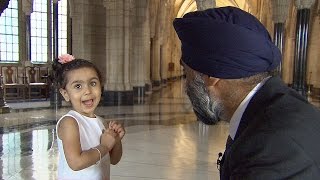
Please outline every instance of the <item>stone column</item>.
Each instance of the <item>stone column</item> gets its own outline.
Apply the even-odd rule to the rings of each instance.
[[[69,11],[68,14],[69,17],[72,18],[75,12],[74,13],[75,9],[75,1],[77,0],[68,0]]]
[[[52,58],[56,58],[54,57],[52,57],[53,49],[52,50],[53,44],[53,38],[52,40],[53,35],[52,31],[53,27],[52,23],[47,23],[47,64],[50,69],[51,67],[52,62]],[[48,3],[47,6],[47,20],[48,22],[52,22],[52,18],[53,18],[51,13],[52,11],[52,5],[53,5],[52,3]]]
[[[175,48],[174,37],[175,33],[174,32],[174,28],[172,28],[172,24],[168,23],[167,24],[168,29],[167,32],[166,51],[168,51],[167,54],[168,61],[167,64],[167,75],[168,81],[174,80],[176,78],[175,69],[177,69],[180,65],[176,63],[176,59],[172,56],[175,52]],[[167,21],[170,22],[176,17],[174,2],[175,1],[169,1],[167,6],[169,6],[167,18]]]
[[[168,30],[167,25],[168,25],[166,17],[168,13],[167,10],[168,10],[167,5],[167,0],[161,0],[159,8],[160,14],[159,23],[157,29],[158,29],[157,34],[158,39],[159,43],[159,58],[158,56],[159,64],[159,68],[160,80],[160,84],[165,86],[166,85],[167,75],[167,65],[166,60],[167,62],[166,55],[166,46],[165,48],[167,34]]]
[[[160,44],[161,39],[160,32],[162,28],[162,23],[161,25],[164,11],[163,13],[160,9],[162,8],[160,7],[161,1],[159,0],[154,0],[150,3],[152,3],[150,7],[150,19],[151,43],[150,47],[151,53],[150,64],[151,74],[151,78],[153,89],[160,86],[161,85],[160,64],[160,48],[161,42]]]
[[[90,24],[92,20],[91,21],[92,16],[89,9],[93,9],[90,3],[93,1],[81,0],[68,0],[70,7],[70,11],[71,9],[70,15],[72,18],[72,40],[71,44],[72,48],[71,50],[73,55],[77,58],[81,58],[89,60],[91,60],[91,53],[92,49],[90,45],[92,44],[92,38],[90,34],[91,32],[91,27],[88,25]]]
[[[217,5],[216,4],[215,0],[196,0],[197,9],[199,10],[203,10],[211,8],[213,8]]]
[[[53,30],[53,56],[54,58],[58,58],[59,54],[58,49],[59,51],[58,44],[59,31],[58,26],[59,28],[58,15],[58,1],[60,0],[53,0],[53,13],[52,11],[53,17],[53,28],[52,26]]]
[[[156,38],[152,38],[152,47],[151,52],[152,50],[151,63],[151,68],[152,86],[155,87],[159,87],[161,84],[160,67],[160,43],[158,39],[157,38],[159,37],[154,37]]]
[[[67,31],[68,29],[68,36],[69,38],[67,39],[68,49],[69,50],[67,50],[69,54],[73,54],[73,48],[72,44],[73,40],[72,38],[73,34],[72,31],[73,33],[73,20],[75,8],[74,2],[75,4],[75,0],[68,0],[69,11],[68,12],[68,23],[67,21],[68,26]]]
[[[130,62],[130,6],[131,1],[121,0],[105,0],[104,4],[106,8],[106,71],[106,80],[104,88],[104,105],[129,105],[133,104],[133,92],[132,87],[129,81],[130,77],[130,72],[129,68]]]
[[[288,16],[290,1],[291,0],[272,0],[271,3],[273,12],[272,17],[274,24],[274,42],[276,46],[280,49],[281,53],[283,52],[284,42],[284,34],[285,22]],[[277,70],[279,75],[282,76],[282,64],[281,62]]]
[[[23,42],[21,47],[25,48],[24,49],[23,53],[22,58],[20,61],[20,62],[22,66],[21,77],[22,75],[22,82],[23,84],[27,84],[27,76],[25,71],[25,67],[27,66],[31,66],[31,28],[30,19],[31,14],[33,11],[33,0],[25,0],[27,1],[22,1],[22,11],[23,17],[25,21],[25,24],[20,27],[23,27],[25,31],[23,32],[24,34],[20,37],[24,37],[24,40],[19,42]]]
[[[25,61],[31,61],[31,33],[30,26],[31,28],[30,21],[30,16],[33,11],[33,0],[26,0],[22,1],[22,11],[24,12],[25,16],[26,23],[25,25],[26,29],[25,34],[26,41],[25,45],[26,43],[25,49],[26,47],[26,55],[27,59],[22,60]],[[21,63],[24,64],[24,62]]]
[[[169,72],[169,63],[172,63],[171,54],[172,49],[172,45],[169,38],[170,38],[170,33],[174,33],[170,30],[173,30],[172,25],[173,24],[168,22],[172,22],[172,14],[174,14],[174,1],[162,1],[160,5],[161,9],[162,12],[163,10],[162,26],[160,26],[161,30],[161,32],[159,36],[161,36],[161,41],[160,58],[161,62],[160,66],[161,72],[160,71],[162,85],[167,85],[167,81],[172,77],[172,71]]]
[[[144,81],[145,85],[145,92],[146,94],[150,94],[152,91],[151,72],[150,68],[151,58],[150,53],[151,51],[150,46],[151,48],[151,43],[150,39],[151,35],[150,28],[150,7],[152,3],[148,0],[147,3],[147,7],[145,10],[146,12],[145,23],[143,26],[144,31],[143,35],[144,53],[145,61],[144,59],[145,67]]]
[[[58,49],[59,51],[58,42],[58,36],[59,32],[58,27],[58,1],[60,0],[53,0],[53,13],[52,11],[53,17],[53,35],[52,33],[53,39],[53,55],[54,59],[58,58],[59,54]],[[58,83],[54,81],[51,85],[50,102],[50,106],[57,108],[62,106],[62,99],[61,95],[58,90],[57,84]]]
[[[317,7],[312,7],[311,9],[311,13],[312,15],[310,21],[311,26],[310,27],[310,31],[309,36],[310,34],[310,39],[308,43],[308,55],[307,60],[308,64],[307,69],[307,76],[308,96],[309,94],[310,93],[314,93],[311,95],[315,95],[315,94],[320,95],[320,94],[315,92],[315,88],[320,88],[320,80],[319,82],[320,73],[319,69],[320,65],[320,53],[319,49],[320,45],[320,32],[319,34],[320,26],[320,1],[319,1],[313,5]]]
[[[297,13],[296,34],[296,41],[295,50],[294,65],[293,84],[293,88],[299,92],[302,95],[306,97],[306,90],[307,90],[306,86],[307,84],[306,79],[307,73],[306,75],[307,59],[307,53],[308,37],[309,29],[310,9],[313,4],[314,4],[314,0],[295,0],[295,4],[298,10]]]
[[[146,56],[145,49],[145,45],[146,41],[144,40],[146,36],[146,29],[148,28],[147,15],[148,11],[145,10],[148,8],[148,0],[134,0],[133,3],[134,3],[131,14],[132,19],[130,23],[131,25],[131,33],[132,31],[130,45],[132,46],[132,50],[130,47],[130,70],[131,74],[130,79],[131,84],[133,87],[133,95],[135,103],[140,104],[144,102],[145,84],[144,80],[145,72],[147,67],[145,62]]]

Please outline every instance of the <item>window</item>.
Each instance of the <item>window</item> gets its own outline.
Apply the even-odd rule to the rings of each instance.
[[[31,39],[31,61],[34,63],[43,63],[47,62],[47,40],[48,42],[47,35],[48,31],[47,30],[47,0],[34,0],[33,3],[33,11],[31,14],[30,19]]]
[[[64,54],[68,53],[68,49],[67,36],[68,38],[67,23],[68,18],[67,12],[67,8],[68,0],[61,0],[59,1],[58,2],[58,52],[58,56],[62,54]],[[54,17],[52,13],[52,26],[54,25],[53,20]],[[54,42],[54,38],[52,35],[52,42]],[[52,5],[52,12],[55,11],[54,10]],[[52,34],[54,34],[53,29],[52,30]],[[52,57],[54,57],[54,54],[52,54]],[[54,48],[53,46],[52,49]],[[54,53],[53,50],[52,52]]]
[[[58,51],[59,55],[68,53],[67,50],[67,5],[68,1],[66,0],[60,0],[58,3],[58,37],[58,47],[59,45]]]
[[[21,156],[18,154],[21,154],[23,145],[21,142],[21,133],[19,132],[11,132],[9,133],[5,133],[1,135],[0,139],[2,148],[1,152],[2,156],[5,155],[7,156],[1,160],[1,166],[6,168],[1,172],[1,176],[3,174],[16,174],[16,171],[22,169],[17,162],[21,162]]]
[[[18,62],[19,60],[19,53],[18,22],[18,1],[16,0],[10,0],[7,10],[6,8],[0,17],[0,62]]]
[[[48,59],[48,37],[47,20],[48,13],[48,2],[53,2],[46,0],[33,0],[33,11],[30,16],[30,25],[31,35],[30,39],[31,43],[30,51],[31,53],[31,61],[34,63],[46,63]],[[0,62],[19,62],[19,50],[18,17],[18,0],[10,0],[9,3],[8,8],[4,10],[0,17]],[[68,0],[59,0],[58,3],[58,23],[59,36],[58,38],[59,54],[63,54],[67,53],[67,12],[67,8]]]

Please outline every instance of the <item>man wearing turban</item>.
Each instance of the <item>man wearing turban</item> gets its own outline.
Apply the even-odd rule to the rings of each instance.
[[[279,77],[273,76],[273,72],[280,63],[281,57],[280,51],[272,42],[269,34],[263,25],[251,14],[234,7],[223,7],[188,13],[182,18],[176,18],[173,23],[174,27],[182,45],[181,49],[182,53],[181,62],[184,68],[186,76],[186,91],[190,99],[197,117],[206,124],[213,124],[220,119],[230,122],[229,136],[227,142],[226,149],[222,158],[218,160],[220,167],[220,178],[224,180],[231,179],[320,179],[320,146],[317,142],[320,138],[320,111],[295,91],[284,84]]]

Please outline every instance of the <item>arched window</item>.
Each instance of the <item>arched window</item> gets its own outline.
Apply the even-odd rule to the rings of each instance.
[[[6,8],[0,17],[0,62],[18,62],[19,60],[19,47],[18,20],[18,1],[16,0],[10,0],[7,10]]]

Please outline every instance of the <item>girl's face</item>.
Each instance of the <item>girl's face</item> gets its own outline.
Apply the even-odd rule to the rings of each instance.
[[[74,110],[85,116],[90,117],[95,117],[94,112],[95,109],[98,105],[100,101],[101,97],[101,84],[96,71],[92,68],[87,67],[83,67],[78,69],[72,70],[66,73],[66,77],[67,81],[65,89],[60,88],[60,92],[66,101],[70,101]]]

